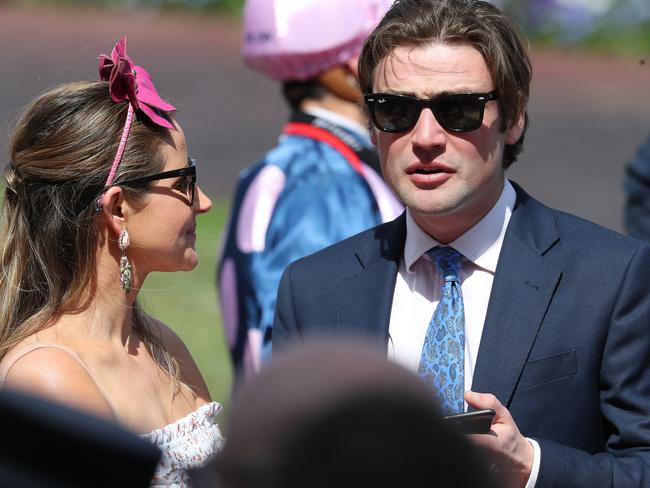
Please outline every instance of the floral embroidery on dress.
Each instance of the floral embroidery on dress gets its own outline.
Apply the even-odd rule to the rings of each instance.
[[[222,408],[216,401],[203,405],[193,412],[171,424],[155,430],[141,437],[149,440],[163,452],[152,481],[151,487],[162,487],[187,488],[192,486],[187,470],[203,466],[210,457],[222,448],[224,440],[214,418]]]

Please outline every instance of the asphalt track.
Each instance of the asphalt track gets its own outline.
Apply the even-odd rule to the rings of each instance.
[[[245,68],[239,57],[239,25],[234,21],[207,16],[122,10],[101,11],[81,9],[51,10],[5,7],[0,0],[0,161],[6,162],[8,132],[21,107],[40,92],[56,84],[78,79],[97,79],[97,54],[109,53],[115,41],[125,34],[128,38],[128,51],[135,61],[149,70],[161,94],[179,108],[178,118],[186,133],[191,154],[199,160],[201,186],[213,197],[228,199],[240,170],[260,157],[274,142],[287,114],[275,83]],[[548,205],[568,211],[615,230],[622,230],[621,216],[624,199],[622,185],[625,164],[650,131],[650,50],[645,60],[589,57],[569,51],[542,51],[532,47],[534,75],[529,111],[531,122],[523,154],[508,175]]]

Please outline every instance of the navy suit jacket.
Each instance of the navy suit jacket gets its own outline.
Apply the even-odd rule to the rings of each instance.
[[[515,185],[517,198],[503,243],[492,288],[472,384],[473,391],[492,393],[509,409],[523,435],[536,439],[542,448],[537,488],[650,487],[650,246],[543,205]],[[361,334],[386,349],[394,289],[406,233],[404,214],[396,220],[371,229],[293,263],[285,271],[278,292],[273,342],[276,349],[312,334]]]

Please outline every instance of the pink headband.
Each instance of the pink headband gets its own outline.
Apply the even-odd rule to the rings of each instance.
[[[99,55],[99,74],[101,81],[109,81],[109,93],[113,101],[118,102],[126,101],[129,103],[127,115],[120,142],[105,185],[106,188],[112,184],[123,155],[128,136],[135,112],[139,110],[157,125],[170,129],[175,130],[174,126],[165,118],[157,113],[155,109],[163,111],[172,111],[176,108],[162,99],[157,92],[147,71],[139,66],[135,66],[132,60],[126,53],[126,37],[123,37],[114,47],[110,58],[103,54]]]

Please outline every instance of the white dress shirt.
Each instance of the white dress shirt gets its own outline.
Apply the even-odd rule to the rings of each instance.
[[[404,250],[396,282],[389,327],[388,357],[417,374],[425,337],[431,318],[441,298],[442,278],[425,253],[433,247],[442,245],[418,227],[407,208],[406,219],[406,237]],[[455,240],[447,244],[462,254],[461,283],[465,315],[464,378],[465,390],[470,390],[496,267],[506,231],[516,200],[516,193],[509,181],[505,180],[501,195],[493,207],[483,219]],[[534,487],[539,469],[540,451],[538,443],[529,439],[535,450],[533,470],[525,488]]]

